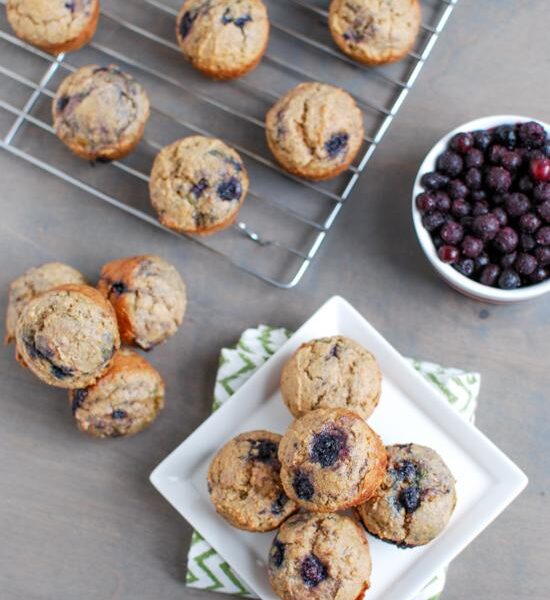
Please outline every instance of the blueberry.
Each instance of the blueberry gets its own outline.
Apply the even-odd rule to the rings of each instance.
[[[476,148],[480,149],[481,151],[485,151],[490,145],[492,141],[492,136],[490,132],[484,130],[474,131],[473,134],[474,144]]]
[[[446,242],[454,245],[458,244],[462,240],[464,235],[464,231],[462,225],[454,221],[449,221],[442,226],[440,233],[442,239]]]
[[[482,253],[484,245],[482,240],[476,237],[472,236],[466,236],[462,243],[462,251],[464,255],[470,258],[476,258]]]
[[[536,158],[531,160],[530,165],[530,172],[532,177],[535,181],[544,182],[550,182],[550,158],[544,157],[542,158]]]
[[[519,276],[515,270],[511,269],[504,269],[498,279],[498,286],[502,289],[508,290],[517,288],[521,285],[521,281]]]
[[[532,191],[533,189],[533,183],[531,179],[528,175],[524,175],[518,180],[517,187],[520,192],[524,193],[528,193]]]
[[[550,246],[550,226],[543,226],[537,231],[535,235],[535,239],[538,244],[542,246]]]
[[[52,364],[50,368],[52,375],[58,379],[64,379],[72,375],[73,373],[72,369],[65,367],[60,367],[56,365]]]
[[[57,111],[59,112],[63,112],[65,108],[66,108],[70,101],[70,97],[68,96],[61,96],[58,100],[56,106]]]
[[[466,168],[478,168],[482,166],[484,162],[484,156],[482,151],[476,148],[471,148],[473,149],[469,150],[464,159],[464,163]]]
[[[450,245],[442,245],[438,250],[438,256],[443,263],[452,264],[457,262],[460,256],[460,251],[456,246]]]
[[[127,417],[127,415],[126,411],[120,409],[117,409],[113,410],[111,415],[113,419],[119,420],[123,419]]]
[[[541,220],[536,214],[531,212],[527,212],[521,216],[518,223],[519,227],[522,232],[530,234],[535,233],[541,224]],[[550,223],[550,203],[548,203],[548,209],[547,218],[542,212],[541,215]],[[541,208],[539,207],[539,213]]]
[[[298,498],[302,500],[309,500],[313,497],[314,493],[314,488],[307,473],[301,471],[297,471],[294,476],[292,483],[293,488]]]
[[[276,499],[272,502],[271,509],[272,514],[276,516],[282,514],[284,507],[288,501],[288,498],[284,492],[280,492]]]
[[[447,192],[451,199],[465,198],[469,192],[469,184],[468,186],[459,179],[454,179],[449,182],[447,188]],[[466,178],[467,180],[468,174],[467,172]],[[480,181],[481,183],[481,176]]]
[[[241,197],[242,189],[240,181],[235,177],[230,177],[228,180],[224,181],[218,186],[217,191],[220,198],[225,201],[230,201],[237,200]]]
[[[517,142],[517,138],[516,134],[515,127],[510,125],[502,125],[497,127],[495,131],[495,138],[499,143],[503,145],[509,149],[515,148]]]
[[[482,184],[482,176],[481,172],[478,168],[472,167],[468,169],[465,175],[464,182],[465,180],[465,186],[473,190],[480,189]]]
[[[430,192],[424,192],[419,194],[416,198],[416,205],[419,210],[424,212],[436,209],[436,200],[434,194]]]
[[[484,201],[487,199],[487,194],[484,190],[480,189],[482,190],[473,190],[470,195],[471,202],[475,202]]]
[[[490,259],[487,253],[483,252],[479,256],[475,257],[474,261],[475,271],[480,271],[484,269],[490,262]]]
[[[191,11],[186,11],[182,16],[178,26],[180,36],[183,40],[188,35],[196,18],[197,18],[198,14]]]
[[[285,550],[284,544],[279,541],[276,536],[271,546],[269,559],[271,564],[276,568],[280,568],[284,560]]]
[[[520,249],[527,252],[532,250],[536,247],[536,242],[532,234],[521,233],[520,236],[519,245],[518,245]]]
[[[485,181],[487,187],[493,191],[501,193],[506,191],[510,188],[512,181],[510,173],[502,167],[494,166],[496,167],[490,167],[486,170]]]
[[[473,220],[473,230],[482,240],[487,241],[494,238],[500,227],[499,222],[496,216],[490,213],[478,216]]]
[[[244,15],[234,20],[234,25],[240,28],[241,29],[243,29],[246,24],[247,23],[252,21],[252,17],[249,15]]]
[[[495,264],[488,264],[483,270],[480,277],[480,282],[484,285],[491,286],[495,286],[497,282],[500,272],[500,267]]]
[[[535,259],[536,258],[540,266],[545,266],[550,265],[550,247],[546,246],[542,246],[538,247],[534,250]]]
[[[500,161],[501,166],[507,170],[513,172],[517,170],[521,166],[522,162],[522,157],[517,151],[507,150],[502,153]]]
[[[543,281],[547,279],[549,274],[547,269],[545,267],[541,266],[536,268],[534,272],[529,276],[529,280],[533,283],[538,283]]]
[[[496,165],[499,165],[503,154],[506,150],[506,148],[500,145],[496,144],[489,149],[488,154],[488,158],[490,162]]]
[[[483,215],[486,215],[489,211],[489,203],[485,200],[479,200],[481,201],[476,201],[473,205],[472,211],[472,215],[475,217]]]
[[[411,513],[415,511],[419,506],[421,502],[420,491],[418,487],[414,486],[410,486],[401,491],[399,496],[399,500],[400,504],[404,507],[407,513]]]
[[[463,199],[457,199],[452,202],[451,208],[451,212],[454,216],[458,218],[466,216],[470,214],[471,208],[470,204]]]
[[[74,0],[70,0],[66,2],[65,1],[64,7],[69,10],[70,10],[72,14],[75,10],[75,4]]]
[[[455,152],[448,150],[440,155],[437,160],[437,169],[449,177],[457,177],[461,172],[463,168],[463,160],[460,155]]]
[[[327,578],[328,574],[325,566],[315,555],[311,554],[302,561],[301,568],[301,576],[302,580],[306,586],[311,588],[315,587],[320,583]]]
[[[546,201],[550,201],[550,183],[541,182],[534,185],[533,197],[536,202],[541,203]]]
[[[330,158],[334,157],[341,153],[347,147],[349,136],[347,133],[339,133],[332,136],[325,144],[325,148]]]
[[[535,257],[529,254],[523,253],[518,255],[514,264],[515,269],[519,275],[525,276],[529,275],[534,272],[538,265]]]
[[[503,253],[507,254],[514,251],[518,244],[519,238],[517,232],[513,228],[509,227],[504,227],[499,230],[494,239],[493,243],[496,249]]]
[[[442,189],[448,185],[449,179],[448,177],[440,173],[436,172],[429,172],[424,174],[421,178],[420,182],[423,187],[429,190],[437,190]]]
[[[191,192],[196,199],[200,198],[205,190],[209,187],[208,181],[204,178],[201,178],[198,182],[191,187]]]
[[[72,404],[71,406],[73,414],[75,413],[77,409],[81,407],[89,392],[85,389],[77,389],[72,392]]]
[[[439,211],[443,213],[449,212],[451,208],[451,200],[448,194],[442,191],[437,191],[433,193],[436,202],[436,206]]]
[[[472,277],[475,270],[475,264],[473,260],[469,258],[464,258],[453,265],[456,270],[463,275],[467,277]]]
[[[516,251],[504,254],[500,260],[500,265],[503,269],[507,269],[512,268],[516,260],[518,252],[514,252]]]
[[[111,284],[110,288],[110,292],[119,295],[123,294],[127,291],[127,287],[124,282],[120,281],[116,281]]]
[[[231,10],[228,6],[228,9],[227,7],[222,15],[221,20],[221,21],[224,26],[233,22],[233,18],[231,15]]]
[[[449,147],[454,151],[460,154],[465,154],[472,148],[474,143],[474,139],[471,133],[461,132],[454,135],[451,139],[449,143]]]
[[[518,136],[520,141],[525,147],[532,148],[538,148],[544,145],[546,141],[546,131],[539,123],[532,121],[523,123],[518,126]]]
[[[499,225],[502,227],[506,226],[508,222],[508,216],[506,212],[503,208],[497,206],[492,212],[497,218],[499,222]]]
[[[530,204],[529,200],[525,194],[519,193],[512,193],[506,195],[504,201],[505,208],[508,213],[512,217],[519,217],[524,214],[528,212],[530,208]]]
[[[248,457],[251,460],[266,463],[277,461],[278,444],[270,440],[264,439],[260,440],[249,440],[250,446]]]
[[[438,211],[434,211],[426,214],[422,218],[422,223],[427,231],[432,232],[438,229],[445,221],[445,217]]]
[[[329,353],[329,357],[333,357],[337,358],[339,357],[340,349],[341,348],[339,344],[335,343],[331,348]]]
[[[310,457],[312,461],[319,464],[324,468],[332,466],[338,459],[342,450],[346,448],[346,436],[342,430],[335,429],[333,430],[314,434],[313,439],[313,443],[310,452]]]
[[[395,465],[395,471],[400,480],[406,481],[410,483],[414,481],[418,475],[417,468],[415,464],[408,460],[403,460],[403,461]]]

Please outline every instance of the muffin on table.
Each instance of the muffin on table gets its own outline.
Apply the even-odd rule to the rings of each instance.
[[[22,311],[17,324],[15,337],[17,352],[24,364],[42,381],[53,386],[65,388],[74,388],[85,387],[95,382],[111,365],[113,357],[120,346],[120,338],[115,314],[112,306],[97,290],[89,286],[69,284],[44,292],[26,304]]]
[[[149,362],[132,350],[124,348],[116,354],[108,371],[89,387],[69,390],[69,400],[78,429],[94,437],[101,438],[109,438],[134,435],[150,425],[157,417],[164,404],[164,383],[159,373]]]
[[[228,442],[215,456],[211,463],[208,474],[208,487],[211,499],[218,513],[235,527],[249,531],[263,532],[275,529],[297,510],[298,506],[288,498],[283,489],[280,478],[280,465],[277,455],[281,436],[267,431],[259,430],[240,434]]]
[[[440,534],[447,524],[454,510],[456,503],[455,481],[450,471],[440,456],[432,449],[415,444],[397,445],[387,446],[388,462],[386,476],[380,488],[368,501],[355,509],[368,532],[385,541],[390,542],[401,547],[413,547],[426,544]]]
[[[134,344],[148,351],[174,334],[183,321],[187,303],[185,284],[175,267],[160,257],[152,255],[143,255],[111,261],[103,266],[97,288],[101,294],[110,301],[116,312],[122,341],[127,344]]]
[[[57,262],[51,262],[28,270],[22,275],[11,282],[9,288],[8,304],[6,316],[6,328],[5,343],[11,343],[15,338],[15,330],[19,316],[25,305],[41,293],[64,284],[86,284],[85,278],[79,271],[68,265]]]
[[[281,478],[286,494],[302,507],[312,511],[329,512],[346,509],[362,503],[373,495],[385,476],[387,459],[384,447],[379,437],[360,416],[346,409],[318,409],[307,413],[291,425],[281,441],[278,454],[281,465]]]
[[[182,52],[191,65],[207,76],[216,79],[231,79],[245,75],[255,68],[261,59],[267,47],[269,35],[269,22],[266,8],[261,0],[186,0],[178,13],[176,31],[177,39]]]
[[[247,194],[249,183],[247,172],[240,156],[235,150],[218,139],[202,136],[191,136],[179,140],[163,148],[157,156],[153,165],[149,184],[151,201],[161,223],[177,232],[207,234],[226,228],[233,223]]]
[[[400,60],[412,49],[420,29],[421,13],[419,0],[332,0],[329,9],[329,28],[335,42],[344,53],[359,62],[370,65],[382,65]]]
[[[98,20],[100,7],[99,0],[7,0],[6,5],[7,18],[16,35],[23,40],[49,53],[54,55],[79,49],[90,41],[95,33]]]
[[[297,418],[312,410],[319,408],[347,408],[365,419],[369,417],[378,404],[381,393],[382,374],[375,357],[360,344],[349,338],[342,336],[334,336],[312,340],[301,345],[283,367],[281,378],[281,391],[283,399],[293,416]]]
[[[56,93],[52,103],[53,124],[57,137],[80,157],[91,160],[109,161],[123,157],[130,153],[141,139],[150,110],[150,103],[144,88],[132,77],[113,65],[106,66],[90,65],[79,69],[63,80]]]
[[[271,107],[266,116],[266,135],[268,145],[274,157],[285,170],[300,177],[313,180],[329,179],[336,176],[350,166],[360,149],[363,141],[364,130],[362,114],[351,95],[339,88],[323,83],[312,82],[300,84],[288,92]]]
[[[359,526],[352,518],[340,514],[304,513],[291,516],[281,527],[271,545],[268,562],[268,575],[274,592],[284,600],[302,600],[313,597],[317,600],[360,600],[370,585],[371,560],[368,542],[366,536]]]

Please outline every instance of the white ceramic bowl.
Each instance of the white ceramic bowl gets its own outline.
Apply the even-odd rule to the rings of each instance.
[[[483,285],[461,274],[451,266],[441,261],[438,256],[429,232],[422,225],[420,211],[416,208],[415,197],[425,189],[420,184],[421,175],[435,170],[437,157],[445,150],[450,139],[458,132],[492,128],[505,124],[512,124],[529,121],[537,121],[550,133],[550,126],[540,120],[516,115],[498,115],[481,118],[462,124],[440,139],[432,148],[423,161],[415,179],[412,195],[412,213],[414,225],[418,239],[426,257],[439,275],[450,285],[458,291],[471,298],[481,301],[500,304],[517,302],[534,298],[550,291],[550,279],[540,283],[511,290],[504,290]]]

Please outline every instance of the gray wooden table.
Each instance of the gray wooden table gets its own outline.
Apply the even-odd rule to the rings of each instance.
[[[282,292],[239,272],[195,245],[179,241],[1,152],[0,288],[5,291],[10,280],[32,265],[56,259],[71,263],[94,280],[103,261],[136,253],[159,253],[177,265],[188,281],[190,301],[187,319],[179,334],[149,356],[167,378],[168,406],[155,426],[135,439],[95,442],[75,430],[64,392],[44,387],[13,362],[13,348],[0,348],[0,597],[4,600],[136,600],[220,597],[214,594],[191,591],[183,586],[190,528],[147,483],[150,470],[208,416],[219,347],[234,342],[243,328],[263,322],[295,328],[329,296],[338,292],[351,302],[404,354],[480,371],[483,378],[477,425],[527,472],[531,484],[519,499],[452,564],[445,598],[547,599],[550,527],[550,429],[549,375],[550,297],[511,307],[487,307],[461,297],[438,280],[423,258],[414,237],[409,215],[410,189],[418,163],[435,139],[460,122],[491,113],[529,114],[550,122],[550,53],[548,44],[549,4],[546,0],[482,2],[462,0],[414,89],[310,271],[297,289]],[[5,310],[6,294],[0,295],[0,312]]]

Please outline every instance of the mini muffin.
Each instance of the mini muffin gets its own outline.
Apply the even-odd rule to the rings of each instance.
[[[450,471],[439,455],[432,449],[414,444],[387,446],[388,460],[387,472],[383,482],[376,494],[363,504],[357,507],[356,511],[368,531],[382,540],[393,543],[401,547],[413,547],[426,544],[438,536],[448,523],[456,504],[455,481]]]
[[[361,147],[364,133],[363,117],[353,98],[345,90],[326,84],[313,82],[300,84],[288,92],[273,105],[266,115],[266,134],[268,145],[276,160],[290,173],[312,180],[322,180],[334,177],[350,166]]]
[[[319,408],[347,408],[365,419],[369,417],[378,404],[381,392],[382,375],[375,357],[362,346],[353,340],[342,336],[335,336],[313,340],[301,345],[284,366],[281,378],[281,392],[285,403],[294,417],[299,417],[312,410]]]
[[[308,510],[326,512],[341,510],[360,504],[372,496],[384,478],[387,460],[384,447],[378,435],[356,414],[348,410],[338,408],[334,409],[320,409],[309,412],[292,424],[281,440],[278,456],[281,463],[281,480],[287,495]]]
[[[215,456],[210,466],[208,474],[208,487],[211,499],[218,513],[235,527],[246,530],[261,532],[275,529],[297,510],[297,505],[287,497],[282,487],[280,477],[280,465],[277,455],[281,435],[261,430],[243,433],[229,441]]]
[[[122,349],[116,354],[108,371],[90,386],[69,391],[69,399],[78,429],[94,437],[101,438],[109,438],[133,435],[141,431],[154,421],[164,406],[164,383],[158,371],[146,360],[130,349]]]
[[[11,343],[15,338],[15,332],[17,321],[22,310],[27,303],[41,293],[64,284],[86,284],[84,276],[76,269],[62,263],[55,262],[45,264],[28,270],[22,275],[10,283],[6,319],[6,328],[5,343]]]
[[[91,40],[96,30],[100,10],[99,0],[7,0],[6,7],[8,21],[18,37],[27,42],[49,53],[54,55],[79,49]]]
[[[187,305],[186,288],[185,284],[175,267],[160,257],[152,255],[143,255],[111,261],[103,266],[97,288],[113,304],[117,317],[122,341],[127,344],[134,344],[145,350],[149,350],[175,334],[183,319]]]
[[[404,57],[413,47],[420,28],[421,16],[419,0],[332,0],[329,11],[329,27],[334,41],[344,53],[359,62],[370,65],[378,65],[395,62]]]
[[[149,114],[150,106],[146,92],[137,81],[114,65],[104,67],[90,65],[81,68],[64,79],[56,92],[52,105],[53,123],[57,136],[76,154],[84,159],[106,161],[120,158],[131,152],[141,139]]]
[[[206,234],[228,227],[235,219],[248,191],[249,180],[245,167],[238,153],[218,139],[201,136],[191,136],[179,140],[162,149],[154,161],[150,179],[150,193],[151,201],[161,223],[170,228],[180,232]]]
[[[266,8],[261,0],[185,0],[177,18],[176,30],[178,42],[185,57],[192,65],[204,74],[215,79],[229,79],[243,76],[255,68],[261,59],[266,49],[269,35],[269,22]]]
[[[53,386],[65,388],[76,388],[85,387],[95,382],[110,366],[114,355],[120,346],[120,338],[115,314],[112,305],[95,289],[85,285],[70,284],[61,286],[41,294],[29,302],[23,309],[18,321],[15,335],[17,352],[21,357],[22,361],[39,379]]]
[[[269,554],[268,565],[269,579],[275,593],[284,600],[304,600],[312,597],[318,600],[360,600],[370,584],[371,560],[368,542],[366,536],[357,523],[350,517],[338,514],[327,514],[302,512],[292,517],[283,524],[272,543]]]

